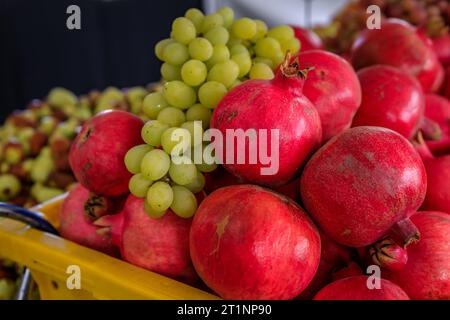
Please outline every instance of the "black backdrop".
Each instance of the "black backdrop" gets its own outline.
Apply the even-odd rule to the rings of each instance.
[[[110,85],[121,87],[146,84],[152,81],[158,80],[160,63],[153,54],[153,46],[159,40],[168,36],[172,19],[182,15],[190,7],[200,7],[202,0],[0,0],[0,120],[4,119],[12,110],[24,107],[32,98],[42,98],[53,86],[63,86],[79,94],[85,93],[94,88],[102,89]],[[68,30],[65,22],[69,16],[65,11],[70,4],[77,4],[81,10],[81,30]]]

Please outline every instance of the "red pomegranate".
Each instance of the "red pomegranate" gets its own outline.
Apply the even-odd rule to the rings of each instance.
[[[288,198],[255,185],[240,185],[226,187],[215,191],[202,202],[193,220],[190,236],[190,250],[193,263],[201,279],[213,290],[225,299],[292,299],[303,291],[312,279],[318,267],[320,256],[320,238],[317,230],[304,211]]]
[[[426,101],[425,118],[422,124],[421,129],[428,146],[433,153],[437,155],[445,154],[450,152],[450,104],[449,100],[441,96],[433,94],[429,94],[425,96]]]
[[[322,41],[318,35],[313,31],[312,30],[296,26],[291,25],[294,31],[295,37],[299,40],[301,44],[301,48],[300,51],[304,51],[318,49],[323,49],[323,45]]]
[[[433,43],[433,47],[436,54],[438,58],[444,67],[450,66],[450,34],[447,33],[443,35],[432,39]]]

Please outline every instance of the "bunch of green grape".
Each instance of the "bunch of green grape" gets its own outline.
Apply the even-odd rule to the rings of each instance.
[[[234,13],[231,8],[225,7],[212,14],[205,16],[199,9],[188,9],[184,16],[173,20],[170,38],[159,41],[155,47],[155,54],[162,61],[161,74],[164,83],[161,89],[146,95],[142,103],[142,111],[149,119],[142,131],[142,137],[146,144],[131,148],[125,159],[126,166],[134,175],[129,184],[130,192],[138,197],[146,198],[145,207],[148,214],[153,217],[161,217],[169,208],[177,215],[188,218],[194,214],[197,208],[195,193],[202,191],[205,183],[204,173],[213,171],[218,165],[192,161],[193,151],[187,157],[184,152],[196,147],[200,149],[204,148],[202,141],[204,130],[208,129],[213,110],[228,91],[248,79],[273,79],[274,70],[284,59],[287,52],[296,53],[300,48],[300,42],[295,38],[293,29],[288,26],[278,26],[269,30],[264,21],[247,18],[234,19]],[[175,157],[184,157],[182,165],[174,163],[173,150],[176,145],[181,146],[180,154],[175,153]]]

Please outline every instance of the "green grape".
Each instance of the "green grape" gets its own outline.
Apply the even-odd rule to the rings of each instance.
[[[143,158],[141,164],[141,172],[144,177],[150,180],[155,181],[160,179],[166,175],[169,169],[170,165],[170,157],[163,150],[155,149],[148,152]]]
[[[213,54],[213,48],[212,44],[206,39],[200,37],[193,40],[189,43],[188,50],[190,56],[194,59],[201,61],[205,61],[211,58]]]
[[[202,125],[203,129],[207,129],[209,126],[210,121],[212,114],[211,110],[205,107],[200,104],[195,104],[187,110],[186,115],[186,120],[189,121],[202,121]]]
[[[274,62],[270,59],[268,58],[256,57],[253,59],[253,63],[263,63],[267,65],[272,69],[274,69]]]
[[[205,81],[207,74],[207,69],[206,65],[202,62],[198,60],[189,60],[182,66],[181,71],[181,76],[183,81],[187,84],[191,86],[197,86],[201,84]]]
[[[176,127],[180,125],[184,122],[186,121],[184,112],[181,110],[177,108],[173,107],[166,107],[160,111],[157,117],[157,120],[169,126],[170,127]]]
[[[200,172],[197,172],[197,173],[196,177],[194,181],[188,184],[184,185],[185,187],[191,191],[191,192],[196,193],[200,192],[204,188],[205,184],[205,179],[204,175]]]
[[[184,154],[190,147],[191,138],[188,130],[183,128],[172,127],[164,131],[161,137],[161,144],[164,151],[168,154],[172,155],[173,152],[177,156]]]
[[[162,93],[160,92],[152,92],[145,97],[142,104],[142,109],[145,114],[151,119],[156,119],[160,111],[164,108],[168,107],[168,103],[167,102],[164,98]]]
[[[153,181],[146,179],[143,175],[139,173],[132,176],[129,182],[129,189],[131,193],[132,194],[137,197],[142,198],[146,197],[148,189],[152,185]]]
[[[200,31],[202,24],[203,18],[204,20],[204,15],[199,9],[195,8],[190,8],[192,9],[188,9],[185,14],[185,17],[192,21],[196,29],[197,33]]]
[[[168,38],[160,41],[155,45],[155,54],[159,60],[163,61],[164,60],[163,55],[164,48],[169,44],[176,42],[172,39]]]
[[[248,53],[239,53],[232,56],[231,59],[233,61],[237,64],[239,68],[239,72],[238,77],[241,78],[245,76],[250,70],[252,65],[252,61]],[[234,83],[233,81],[232,86]]]
[[[295,37],[293,29],[289,26],[285,25],[281,25],[273,28],[268,31],[268,36],[277,40],[281,43],[293,38]]]
[[[193,40],[196,36],[196,28],[193,22],[190,20],[184,17],[178,17],[173,21],[172,26],[172,38],[178,42],[186,45]]]
[[[174,158],[173,157],[172,161],[179,161],[179,163],[172,162],[169,169],[169,175],[172,181],[179,185],[185,185],[194,182],[196,178],[197,172],[196,166],[192,163],[191,159],[185,156]]]
[[[7,201],[13,198],[19,194],[21,190],[21,185],[20,181],[15,175],[9,174],[2,174],[4,175],[0,175],[0,201]]]
[[[181,125],[181,128],[183,128],[189,131],[191,139],[191,146],[195,146],[201,144],[203,141],[203,129],[201,124],[200,121],[187,121]]]
[[[129,102],[132,103],[142,102],[143,98],[147,95],[147,91],[145,88],[141,87],[131,87],[133,88],[129,88],[126,92],[126,96]]]
[[[255,49],[256,55],[262,57],[271,59],[275,57],[281,53],[282,55],[282,52],[280,44],[276,39],[270,37],[266,37],[266,38],[261,39],[256,42]]]
[[[231,47],[230,52],[231,56],[238,54],[244,53],[250,56],[248,49],[245,46],[241,44],[236,44],[232,46]]]
[[[286,41],[282,42],[281,43],[281,48],[284,54],[285,53],[286,55],[287,51],[288,51],[293,54],[297,53],[300,49],[301,48],[301,44],[299,40],[296,38],[292,38]]]
[[[124,162],[126,167],[128,171],[134,174],[140,173],[141,165],[142,158],[150,151],[154,149],[150,146],[145,144],[141,144],[143,145],[138,145],[130,149],[129,149],[124,158]]]
[[[183,218],[191,218],[195,213],[197,209],[197,201],[194,194],[188,189],[182,186],[176,186],[176,185],[172,187],[173,193],[173,201],[170,207],[174,213]]]
[[[208,81],[201,86],[198,92],[199,100],[202,105],[210,109],[214,109],[222,98],[227,92],[227,88],[221,83],[216,81]]]
[[[43,156],[39,155],[33,163],[30,173],[31,180],[34,182],[38,182],[43,183],[47,180],[50,174],[54,169],[54,164],[51,158],[52,157]]]
[[[212,14],[204,17],[200,31],[201,31],[201,33],[205,34],[210,30],[214,28],[223,26],[224,22],[224,21],[223,17],[219,14]]]
[[[154,147],[157,147],[161,145],[161,136],[164,131],[169,128],[169,126],[156,120],[152,120],[147,122],[146,122],[141,131],[142,139],[148,144]]]
[[[243,45],[243,40],[236,37],[232,34],[230,34],[230,36],[229,40],[227,44],[227,46],[231,48],[236,45]]]
[[[229,90],[230,88],[230,90],[234,88],[242,83],[243,82],[238,79],[230,86]]]
[[[200,164],[196,164],[197,169],[201,172],[205,172],[206,173],[214,171],[219,166],[215,163],[210,164],[204,163]]]
[[[168,63],[163,63],[160,68],[160,72],[164,80],[169,81],[177,80],[181,80],[181,70],[180,66],[175,66]]]
[[[216,64],[216,63],[225,61],[229,60],[230,56],[230,54],[229,50],[227,46],[222,44],[220,44],[213,47],[213,53],[211,57],[207,62],[208,69],[209,68],[210,68]]]
[[[249,18],[241,18],[234,21],[231,27],[233,33],[236,37],[244,40],[246,39],[250,39],[256,35],[257,29],[257,25],[254,20],[253,20]]]
[[[261,20],[254,20],[256,24],[257,28],[257,30],[256,34],[252,37],[251,41],[256,41],[265,37],[268,31],[268,28],[265,22]]]
[[[223,20],[223,23],[224,27],[228,28],[229,27],[232,25],[234,18],[234,11],[229,7],[223,7],[216,11],[222,16]]]
[[[58,87],[54,87],[49,93],[47,97],[47,101],[50,105],[58,107],[63,107],[69,105],[74,105],[76,104],[78,100],[76,96],[70,91],[64,88]]]
[[[151,209],[157,212],[161,212],[168,209],[172,203],[174,195],[171,186],[165,182],[159,181],[152,184],[148,190],[146,197],[146,200],[149,205]]]
[[[36,201],[41,203],[47,201],[60,195],[64,193],[64,191],[58,188],[46,187],[39,183],[37,183],[32,186],[30,193]]]
[[[164,85],[163,91],[163,95],[166,101],[172,106],[181,109],[186,109],[193,105],[196,101],[196,93],[193,88],[192,88],[181,81],[176,80],[168,82]]]
[[[144,201],[144,209],[147,214],[152,218],[157,219],[163,217],[166,212],[166,210],[160,211],[153,210],[150,205],[149,205],[147,201]]]
[[[240,70],[238,64],[232,60],[227,60],[229,61],[220,62],[213,66],[208,74],[208,81],[215,81],[219,82],[223,84],[227,87],[231,86],[234,81],[238,78]]]
[[[274,74],[271,68],[267,65],[263,63],[255,63],[251,68],[249,75],[250,75],[250,79],[255,79],[270,80],[274,78]]]
[[[217,167],[216,160],[214,157],[214,150],[211,155],[211,146],[206,143],[201,146],[201,150],[195,150],[192,152],[199,152],[199,154],[194,154],[194,161],[198,170],[201,172],[210,172],[214,171]],[[205,153],[206,155],[207,158],[205,158]]]
[[[177,66],[181,65],[186,61],[189,59],[189,55],[187,47],[183,44],[176,42],[175,42],[167,44],[164,48],[163,53],[163,61],[175,66]]]
[[[212,45],[222,44],[226,45],[229,39],[229,33],[227,29],[223,27],[217,27],[208,31],[204,36]]]
[[[47,135],[50,135],[57,126],[58,122],[55,117],[50,116],[46,116],[42,118],[41,118],[39,127],[37,128],[41,131]]]

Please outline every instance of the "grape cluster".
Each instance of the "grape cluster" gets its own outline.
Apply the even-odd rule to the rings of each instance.
[[[296,53],[300,48],[300,42],[295,38],[293,29],[288,26],[278,26],[269,30],[264,21],[245,18],[234,19],[234,11],[228,7],[223,7],[216,12],[206,16],[199,10],[194,8],[187,10],[184,17],[178,17],[173,21],[170,37],[159,41],[155,46],[155,55],[163,62],[160,70],[164,84],[160,89],[147,95],[142,102],[142,111],[149,119],[142,130],[142,137],[146,144],[131,148],[125,158],[125,163],[129,171],[134,174],[129,185],[131,193],[137,197],[146,198],[145,207],[148,214],[153,217],[161,217],[169,208],[177,215],[188,218],[194,214],[197,208],[195,193],[202,191],[205,183],[204,173],[213,171],[218,165],[204,162],[198,164],[192,160],[193,152],[185,152],[195,147],[205,148],[202,142],[203,133],[209,126],[212,112],[224,95],[235,86],[248,79],[273,79],[274,70],[283,60],[287,52]],[[179,161],[174,161],[174,154]]]

